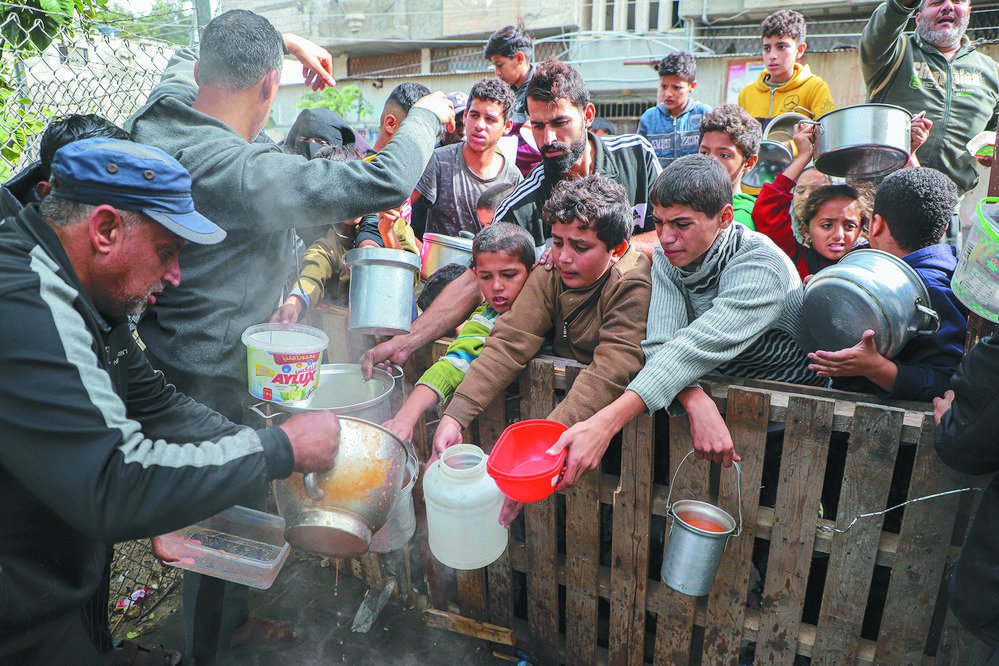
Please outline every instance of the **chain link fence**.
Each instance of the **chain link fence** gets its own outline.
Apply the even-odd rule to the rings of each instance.
[[[129,34],[108,23],[77,19],[70,25],[56,26],[24,5],[0,2],[0,33],[3,37],[0,53],[0,183],[37,157],[41,132],[50,120],[70,113],[96,113],[119,125],[142,103],[164,67],[174,45]]]
[[[110,23],[79,19],[60,27],[40,12],[24,5],[0,2],[0,175],[0,183],[37,158],[41,133],[50,120],[72,113],[96,113],[120,125],[139,107],[158,78],[175,46],[128,33]],[[110,580],[109,610],[116,639],[148,630],[154,609],[180,584],[179,569],[162,566],[152,555],[148,539],[116,544]]]

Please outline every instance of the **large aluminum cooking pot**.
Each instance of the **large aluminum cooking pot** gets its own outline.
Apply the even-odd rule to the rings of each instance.
[[[790,166],[793,160],[792,152],[783,144],[775,141],[763,140],[760,145],[757,164],[742,179],[741,184],[749,188],[760,189],[764,184],[773,182],[777,176]]]
[[[858,249],[848,253],[839,262],[816,273],[805,288],[803,306],[806,323],[819,348],[829,352],[854,346],[861,340],[864,330],[873,329],[879,353],[888,358],[895,357],[914,336],[935,333],[940,326],[938,314],[928,307],[930,300],[926,286],[913,268],[892,254],[874,249]]]
[[[393,366],[393,375],[379,367],[373,367],[371,380],[364,380],[360,364],[333,363],[321,365],[319,385],[307,400],[279,403],[261,403],[254,406],[254,411],[263,418],[271,418],[273,412],[263,413],[259,410],[266,405],[293,414],[322,410],[335,410],[338,415],[349,416],[380,423],[395,414],[390,401],[396,383],[403,375],[401,367]]]
[[[816,121],[799,121],[819,125],[816,135],[815,164],[818,170],[828,175],[848,178],[881,176],[901,168],[909,159],[911,142],[910,135],[911,113],[900,107],[883,104],[862,104],[837,109],[826,114]]]
[[[395,335],[409,332],[413,315],[415,278],[420,265],[419,258],[412,253],[395,249],[366,247],[350,250],[344,256],[344,260],[350,271],[348,327],[350,331],[364,334],[381,335]]]
[[[322,474],[293,474],[290,478],[274,481],[274,492],[279,512],[286,521],[285,538],[292,546],[311,553],[335,557],[356,555],[367,551],[373,534],[383,527],[407,477],[407,467],[415,457],[410,448],[387,430],[373,423],[349,417],[338,417],[341,431],[339,445],[333,468]]]
[[[468,266],[472,263],[472,239],[429,233],[425,233],[420,257],[421,261],[421,279],[426,280],[441,267],[451,263]]]

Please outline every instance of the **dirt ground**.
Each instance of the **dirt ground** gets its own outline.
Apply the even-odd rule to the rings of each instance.
[[[368,587],[343,567],[339,571],[318,559],[293,552],[270,590],[251,590],[250,602],[251,612],[255,616],[292,622],[299,635],[295,640],[280,646],[261,648],[243,647],[223,656],[219,663],[258,666],[293,664],[303,666],[342,664],[365,665],[510,664],[511,660],[494,657],[491,643],[424,626],[422,610],[407,603],[401,595],[392,597],[378,616],[368,633],[354,633],[351,629],[355,614]],[[153,616],[142,623],[143,635],[137,639],[142,644],[184,650],[181,585],[177,585],[153,610]],[[127,625],[123,622],[115,636],[121,638]],[[185,654],[184,664],[194,662]]]

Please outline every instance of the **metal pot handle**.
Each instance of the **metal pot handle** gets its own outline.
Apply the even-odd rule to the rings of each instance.
[[[401,379],[405,376],[404,369],[399,364],[393,363],[389,363],[390,370],[389,375],[393,380],[397,380]]]
[[[934,325],[932,329],[928,329],[916,330],[915,335],[931,335],[936,333],[939,331],[941,324],[938,313],[934,310],[922,304],[918,298],[915,304],[917,310],[927,316],[933,321]]]
[[[264,405],[269,404],[267,401],[261,401],[248,407],[249,411],[250,411],[261,418],[265,420],[271,419],[275,415],[271,414],[265,413],[262,409]]]
[[[737,461],[733,461],[737,474],[738,517],[739,516],[737,530],[731,535],[736,537],[741,534],[743,524],[742,507],[742,481],[741,466]],[[675,485],[675,481],[683,464],[696,451],[692,448],[683,458],[677,466],[671,478],[670,487],[667,498],[666,509],[667,515],[671,515],[672,506],[671,501],[672,491]]]
[[[306,494],[312,501],[321,501],[324,497],[324,492],[319,486],[316,479],[316,473],[310,473],[303,474],[303,486]]]

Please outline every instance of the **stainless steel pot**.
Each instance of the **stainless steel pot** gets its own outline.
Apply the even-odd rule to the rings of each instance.
[[[791,151],[783,144],[775,141],[763,140],[760,145],[757,164],[742,179],[742,184],[751,188],[761,188],[765,183],[770,183],[792,163],[793,159]]]
[[[319,375],[319,385],[307,400],[281,403],[260,403],[252,408],[262,418],[271,418],[273,412],[261,412],[265,404],[291,414],[320,410],[335,410],[338,415],[354,417],[378,423],[383,422],[394,414],[390,398],[398,380],[403,376],[402,368],[393,365],[393,375],[378,367],[373,368],[371,380],[364,380],[360,364],[322,364]]]
[[[826,114],[816,121],[798,121],[819,125],[816,136],[815,165],[818,170],[828,175],[848,178],[881,176],[901,168],[909,160],[911,143],[910,134],[911,114],[903,108],[884,104],[862,104],[837,109]]]
[[[348,327],[350,331],[364,334],[383,335],[395,335],[409,332],[413,315],[415,278],[420,265],[419,258],[412,253],[401,250],[381,248],[359,248],[348,251],[343,258],[350,271]]]
[[[406,476],[407,467],[415,457],[410,448],[387,430],[373,423],[349,417],[339,417],[341,431],[339,446],[333,468],[324,474],[293,474],[290,478],[274,481],[274,492],[279,512],[286,521],[285,538],[292,546],[311,553],[335,557],[356,555],[367,551],[373,534],[383,527],[398,496]]]
[[[778,115],[772,118],[767,124],[763,134],[763,139],[783,143],[789,142],[793,140],[794,130],[795,125],[802,121],[811,119],[810,117],[796,112],[789,112]]]
[[[423,244],[420,257],[421,261],[421,278],[426,281],[436,270],[450,263],[455,263],[465,266],[470,266],[472,259],[472,240],[464,238],[431,233],[425,233],[423,237]]]
[[[940,324],[938,314],[928,307],[929,295],[925,285],[913,268],[900,259],[886,252],[870,249],[852,250],[837,263],[816,273],[805,288],[803,306],[806,323],[820,350],[834,351],[854,346],[859,342],[865,330],[874,330],[879,354],[892,359],[916,335],[936,333]]]

